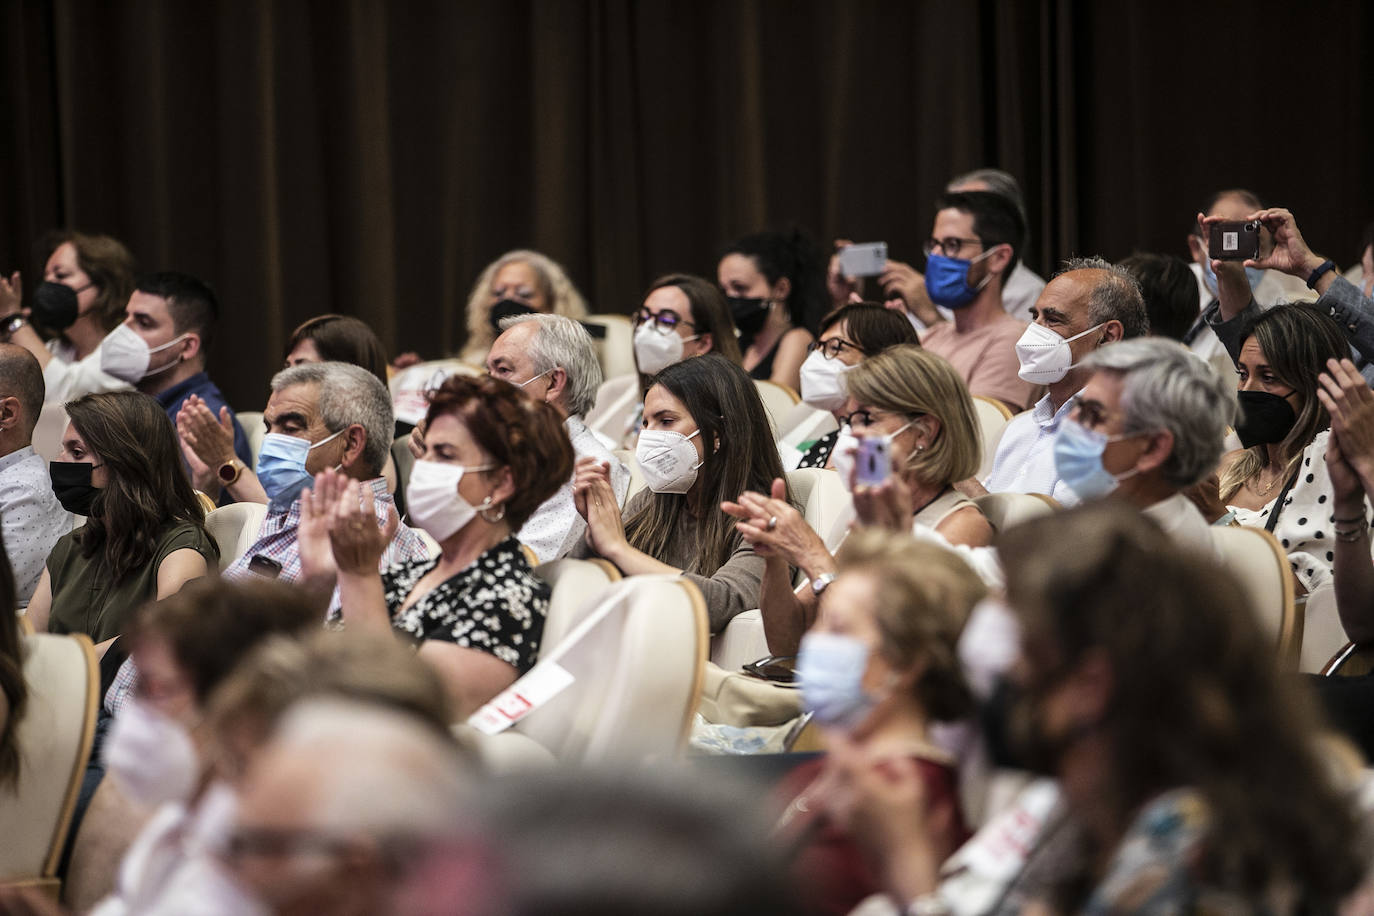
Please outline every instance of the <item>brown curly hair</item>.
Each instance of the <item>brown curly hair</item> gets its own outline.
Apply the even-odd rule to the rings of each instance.
[[[572,477],[574,453],[561,417],[555,409],[546,403],[534,401],[513,384],[487,376],[452,375],[430,394],[430,404],[426,419],[428,429],[439,416],[452,415],[462,422],[479,446],[501,466],[510,468],[515,491],[505,504],[505,516],[512,530],[518,530],[538,506],[551,497]],[[481,473],[489,475],[499,472],[499,468]]]

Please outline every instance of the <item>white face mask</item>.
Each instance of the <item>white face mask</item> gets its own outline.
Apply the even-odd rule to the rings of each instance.
[[[413,466],[405,492],[407,511],[411,524],[424,530],[441,543],[468,525],[478,512],[457,490],[464,473],[491,470],[496,466],[490,464],[468,467],[427,460],[417,460]]]
[[[832,412],[841,410],[848,398],[845,376],[853,367],[846,365],[837,358],[828,360],[818,348],[807,357],[800,368],[801,397],[805,403],[820,410]]]
[[[177,364],[177,360],[150,372],[148,368],[152,354],[176,345],[188,335],[180,335],[167,343],[151,349],[145,340],[125,324],[121,324],[106,336],[100,345],[101,357],[101,371],[132,385],[148,377],[169,370]]]
[[[207,787],[192,813],[188,827],[188,838],[197,849],[218,854],[225,849],[237,819],[238,801],[237,792],[230,784],[222,780],[216,780]]]
[[[182,725],[159,712],[136,696],[128,702],[117,716],[105,745],[104,756],[107,768],[127,797],[138,804],[148,807],[188,799],[199,775],[200,763],[190,736]]]
[[[671,365],[681,362],[684,357],[684,347],[686,341],[699,339],[700,334],[684,339],[674,329],[664,333],[658,330],[655,321],[645,321],[636,329],[633,340],[633,346],[636,363],[641,374],[654,375]]]
[[[690,439],[699,436],[700,430],[695,431],[689,437],[675,431],[643,429],[640,434],[636,450],[636,459],[639,464],[646,483],[653,492],[681,494],[691,489],[697,478],[697,472],[703,462],[698,460],[698,454]]]
[[[1103,324],[1096,325],[1067,339],[1047,327],[1033,322],[1027,328],[1015,346],[1021,368],[1018,373],[1020,378],[1032,384],[1052,384],[1062,380],[1074,363],[1070,343],[1101,328]]]

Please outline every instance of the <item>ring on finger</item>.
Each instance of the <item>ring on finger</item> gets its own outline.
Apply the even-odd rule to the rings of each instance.
[[[778,522],[778,516],[771,516],[767,524],[766,530],[770,532],[775,530],[777,526]]]

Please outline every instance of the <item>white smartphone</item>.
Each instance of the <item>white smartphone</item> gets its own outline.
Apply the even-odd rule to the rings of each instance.
[[[881,275],[887,268],[887,246],[885,242],[872,242],[849,245],[843,248],[838,253],[841,272],[848,277],[864,277]]]

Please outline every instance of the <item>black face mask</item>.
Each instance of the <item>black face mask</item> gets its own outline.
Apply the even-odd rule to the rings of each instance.
[[[92,472],[96,466],[82,462],[64,462],[52,461],[50,465],[50,476],[53,490],[60,504],[70,513],[82,516],[90,516],[94,501],[101,491],[92,484]]]
[[[1285,398],[1265,391],[1250,390],[1238,392],[1238,400],[1242,409],[1241,416],[1235,430],[1243,447],[1249,448],[1255,445],[1279,443],[1283,441],[1294,427],[1297,418],[1294,410]]]
[[[499,335],[502,331],[500,323],[504,318],[536,313],[535,310],[528,305],[517,300],[503,299],[492,305],[489,314],[489,319],[492,327]]]
[[[1063,753],[1080,738],[1096,730],[1096,725],[1083,725],[1072,728],[1062,736],[1046,735],[1035,706],[1036,699],[1045,689],[1031,691],[1005,678],[1000,679],[992,694],[979,710],[980,726],[990,761],[997,768],[1020,770],[1039,775],[1054,776]]]
[[[747,348],[764,325],[769,311],[770,301],[762,298],[727,297],[734,323],[739,332],[739,338],[742,348]]]
[[[78,317],[79,311],[76,291],[64,284],[44,281],[37,286],[33,293],[31,303],[31,318],[33,322],[50,331],[56,332],[64,330],[72,325]]]

